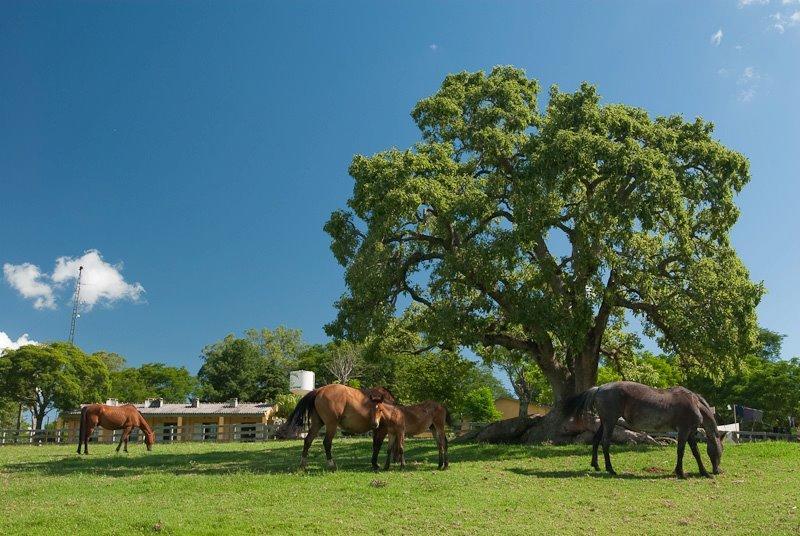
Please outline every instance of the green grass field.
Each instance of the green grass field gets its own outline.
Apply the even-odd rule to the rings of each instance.
[[[338,439],[333,447],[340,469],[334,473],[325,469],[321,442],[313,447],[308,473],[295,472],[301,444],[297,441],[241,444],[157,444],[150,454],[140,445],[132,446],[130,455],[114,454],[112,446],[94,446],[89,456],[77,456],[73,446],[0,446],[0,534],[103,534],[348,533],[575,534],[605,533],[630,534],[713,532],[724,534],[800,534],[800,444],[768,443],[727,446],[723,462],[724,474],[712,480],[697,477],[696,465],[687,450],[688,481],[673,478],[675,448],[613,448],[617,478],[589,471],[589,447],[451,445],[451,470],[436,471],[436,451],[431,440],[410,440],[406,446],[410,468],[377,473],[369,471],[370,441]]]

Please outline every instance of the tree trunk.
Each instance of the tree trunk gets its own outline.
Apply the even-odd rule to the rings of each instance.
[[[580,352],[567,354],[566,361],[572,365],[567,367],[557,358],[555,350],[549,345],[545,353],[537,354],[531,353],[531,357],[539,366],[553,389],[554,400],[552,408],[544,417],[528,418],[527,413],[528,397],[517,391],[520,402],[518,417],[491,424],[482,430],[471,435],[475,440],[490,442],[516,442],[529,443],[552,442],[558,444],[574,442],[579,435],[587,430],[587,423],[575,423],[570,416],[565,415],[564,406],[569,398],[588,389],[596,384],[599,356],[592,346],[588,346]]]
[[[44,422],[46,411],[45,409],[41,409],[34,412],[33,416],[34,418],[34,424],[33,428],[37,430],[41,430],[44,426]]]
[[[525,396],[519,396],[519,410],[518,417],[528,417],[528,407],[530,404],[530,398]]]

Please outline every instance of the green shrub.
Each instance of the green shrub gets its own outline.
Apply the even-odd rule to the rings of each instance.
[[[292,394],[278,394],[275,400],[276,410],[275,415],[280,418],[286,419],[292,413],[300,399],[299,396]]]
[[[473,422],[490,422],[499,420],[502,416],[494,403],[494,398],[490,387],[481,387],[471,391],[466,395],[463,406],[464,414],[470,418]]]

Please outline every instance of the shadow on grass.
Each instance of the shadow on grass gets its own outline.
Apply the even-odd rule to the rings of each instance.
[[[157,443],[153,452],[139,455],[109,454],[104,448],[99,455],[95,447],[95,454],[84,455],[72,454],[59,459],[7,464],[4,469],[10,472],[50,475],[65,475],[77,473],[87,473],[116,477],[124,477],[146,473],[221,475],[239,473],[288,474],[297,472],[303,441],[282,441],[277,444],[270,442],[266,448],[255,450],[231,450],[229,444],[217,451],[212,443],[205,446],[210,450],[199,452],[159,452]],[[459,444],[449,447],[450,465],[465,462],[490,462],[584,455],[590,453],[589,446],[579,445],[558,447],[538,445]],[[354,440],[334,441],[333,454],[339,471],[358,472],[371,472],[372,440]],[[406,471],[437,470],[438,451],[432,439],[409,439],[406,443]],[[310,450],[308,475],[328,474],[321,440],[317,440]],[[552,477],[585,474],[583,470],[560,476],[557,471],[552,473],[531,471],[531,476]],[[386,454],[385,444],[379,455],[379,464],[382,469]],[[622,450],[645,450],[642,446]],[[399,471],[399,465],[393,464],[391,471]]]
[[[583,470],[539,470],[527,468],[520,468],[509,468],[508,471],[515,474],[540,478],[560,478],[588,476],[593,478],[608,479],[639,480],[653,480],[674,479],[674,474],[666,472],[654,474],[650,473],[646,474],[620,473],[616,475],[611,475],[604,471],[597,472],[590,468]]]

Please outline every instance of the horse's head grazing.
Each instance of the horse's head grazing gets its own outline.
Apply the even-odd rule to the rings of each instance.
[[[707,435],[707,453],[712,464],[712,471],[715,475],[720,473],[720,468],[721,460],[724,448],[722,441],[728,432],[722,432],[715,434],[711,433]]]
[[[151,431],[153,430],[145,432],[144,442],[145,440],[146,447],[148,451],[152,451],[152,445],[154,444],[155,440],[155,435],[153,431]]]

